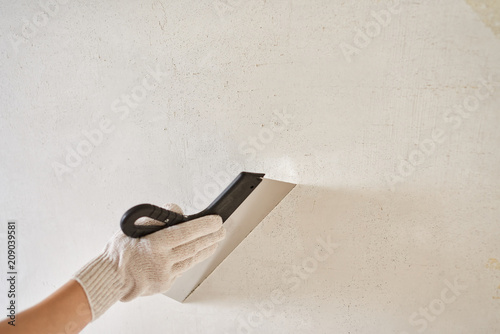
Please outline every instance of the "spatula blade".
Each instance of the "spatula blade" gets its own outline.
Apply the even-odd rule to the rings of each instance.
[[[234,212],[225,222],[226,235],[225,239],[221,241],[215,253],[209,258],[190,269],[178,277],[170,289],[165,295],[175,300],[182,302],[201,284],[248,235],[282,200],[295,186],[295,184],[264,178],[258,186]]]

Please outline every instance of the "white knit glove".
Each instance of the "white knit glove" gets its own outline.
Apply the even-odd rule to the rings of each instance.
[[[129,301],[139,296],[146,296],[167,291],[173,283],[175,278],[190,268],[195,264],[204,260],[215,252],[218,242],[224,238],[225,232],[220,216],[211,215],[166,228],[138,239],[131,238],[125,235],[119,230],[108,242],[103,252],[78,271],[73,278],[79,282],[85,291],[92,311],[92,320],[97,319],[118,300]],[[166,204],[165,208],[182,214],[182,210],[176,204]],[[156,220],[141,218],[141,224],[158,224]]]

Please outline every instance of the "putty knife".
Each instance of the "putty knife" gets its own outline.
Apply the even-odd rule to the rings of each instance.
[[[181,302],[185,300],[212,272],[246,237],[281,201],[293,188],[295,184],[263,178],[265,174],[257,173],[241,172],[232,182],[207,208],[196,214],[190,215],[182,215],[151,204],[141,204],[131,208],[123,215],[120,223],[122,231],[130,237],[137,238],[150,234],[162,229],[207,215],[216,214],[221,216],[226,230],[226,237],[219,245],[214,255],[190,269],[178,277],[170,289],[165,295]],[[136,220],[142,217],[148,217],[164,223],[164,225],[135,225]]]

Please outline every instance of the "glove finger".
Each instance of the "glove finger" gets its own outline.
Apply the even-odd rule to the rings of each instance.
[[[141,217],[134,223],[137,225],[158,226],[162,226],[166,223],[156,220],[146,217]],[[172,211],[173,211],[180,214],[184,214],[181,208],[176,204],[172,203],[169,203],[162,206],[166,209]]]
[[[215,215],[211,215],[203,217],[197,219],[169,227],[156,232],[145,237],[146,238],[162,239],[165,244],[172,248],[185,244],[196,239],[218,231],[222,225],[222,217]]]
[[[196,254],[201,250],[213,245],[225,238],[226,232],[225,228],[222,226],[219,230],[215,232],[202,237],[198,238],[187,243],[176,247],[172,249],[172,257],[174,261],[181,261],[194,256]]]
[[[204,260],[213,255],[219,244],[215,244],[202,250],[195,255],[191,257],[176,263],[172,267],[172,271],[173,275],[177,275],[182,273],[186,271],[196,264]]]

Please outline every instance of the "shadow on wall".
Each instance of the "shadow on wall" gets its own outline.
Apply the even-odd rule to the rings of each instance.
[[[393,318],[395,312],[401,312],[402,319],[407,319],[408,315],[421,305],[415,298],[419,295],[416,291],[435,288],[439,290],[445,278],[453,281],[455,264],[462,262],[461,247],[467,243],[467,236],[453,229],[453,212],[457,209],[443,204],[451,201],[442,193],[409,194],[366,190],[355,191],[343,189],[335,189],[299,184],[280,204],[185,302],[196,304],[209,304],[220,308],[247,307],[258,309],[264,304],[275,315],[297,309],[301,317],[308,317],[308,305],[312,305],[324,315],[345,314],[342,310],[349,308],[357,313],[376,312],[379,316],[389,312]],[[321,316],[314,312],[309,317]]]

